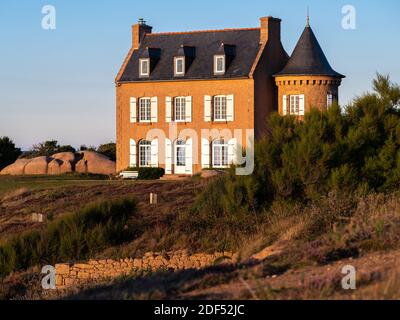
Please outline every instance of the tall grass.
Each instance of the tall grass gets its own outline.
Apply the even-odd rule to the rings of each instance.
[[[110,246],[118,245],[130,239],[136,235],[135,226],[129,223],[130,218],[136,214],[136,201],[129,199],[114,200],[90,205],[79,211],[68,215],[56,221],[49,224],[41,230],[28,232],[20,236],[14,237],[0,244],[0,278],[14,271],[23,270],[38,264],[54,264],[61,261],[65,261],[86,259]]]

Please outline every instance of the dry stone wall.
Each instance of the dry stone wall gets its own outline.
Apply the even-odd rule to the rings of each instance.
[[[91,260],[86,263],[70,264],[56,264],[56,285],[58,289],[69,288],[67,287],[78,285],[92,281],[99,281],[131,274],[136,271],[156,271],[167,270],[174,271],[192,269],[199,269],[211,266],[216,263],[223,262],[233,263],[237,262],[238,256],[230,252],[217,253],[211,254],[198,254],[190,255],[185,251],[177,251],[164,254],[150,252],[145,254],[144,258],[135,259],[129,258],[117,260],[112,260],[108,259],[102,260]]]

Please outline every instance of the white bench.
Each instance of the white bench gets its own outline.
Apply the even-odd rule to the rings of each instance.
[[[137,179],[139,174],[137,171],[124,171],[120,173],[120,177],[122,177],[124,179]]]

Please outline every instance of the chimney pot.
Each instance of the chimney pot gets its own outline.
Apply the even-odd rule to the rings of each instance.
[[[145,36],[147,34],[151,34],[152,32],[152,27],[147,25],[145,20],[142,18],[138,18],[138,23],[133,25],[132,28],[132,45],[133,49],[135,49],[139,48],[140,44]]]

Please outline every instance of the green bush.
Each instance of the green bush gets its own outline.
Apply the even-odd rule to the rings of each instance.
[[[126,171],[137,171],[138,173],[138,179],[141,180],[155,180],[159,179],[164,176],[165,172],[166,171],[162,168],[157,168],[145,167],[133,168],[131,167],[126,169]]]
[[[233,215],[238,217],[251,216],[252,222],[263,213],[272,214],[268,211],[274,203],[310,205],[317,203],[331,192],[350,194],[363,194],[371,192],[390,192],[398,189],[400,184],[400,86],[390,82],[389,77],[378,75],[373,84],[374,92],[356,98],[351,105],[342,110],[338,105],[332,106],[326,113],[314,109],[306,115],[303,121],[299,121],[294,117],[272,114],[268,120],[270,134],[256,144],[255,153],[255,169],[252,175],[243,177],[230,174],[209,185],[199,197],[191,214],[200,223],[204,215]],[[210,220],[211,224],[216,224],[215,220]]]
[[[129,199],[119,200],[93,204],[75,213],[66,216],[54,222],[49,223],[44,229],[37,231],[31,231],[19,236],[12,238],[0,245],[0,276],[2,277],[14,271],[23,270],[38,264],[54,264],[61,261],[82,260],[88,258],[110,246],[118,245],[136,236],[139,231],[129,221],[136,212],[136,201]]]

